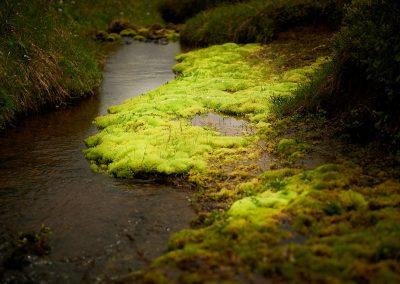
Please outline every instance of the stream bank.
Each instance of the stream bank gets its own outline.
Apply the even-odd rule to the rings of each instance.
[[[163,283],[246,282],[376,282],[380,281],[396,283],[399,279],[398,253],[400,184],[398,180],[398,167],[394,158],[388,156],[384,163],[378,163],[379,154],[369,161],[370,167],[365,167],[363,160],[370,149],[339,142],[322,115],[303,117],[296,114],[289,117],[279,116],[276,111],[282,98],[290,99],[302,87],[306,87],[321,67],[330,60],[328,47],[321,45],[329,35],[301,35],[301,39],[288,38],[265,46],[226,44],[193,51],[177,56],[179,63],[173,68],[178,77],[166,85],[110,109],[110,114],[96,119],[99,132],[87,140],[88,149],[85,154],[91,161],[93,169],[120,177],[157,173],[167,175],[186,174],[190,182],[197,184],[200,189],[195,201],[202,207],[192,227],[173,235],[167,252],[141,271],[122,276],[119,280],[123,282]],[[224,125],[224,116],[236,116],[236,120],[226,126],[237,125],[236,131],[222,131],[218,128]],[[239,131],[244,124],[250,131]]]
[[[2,282],[23,281],[44,281],[52,283],[66,283],[106,281],[139,268],[164,251],[170,234],[188,226],[190,220],[195,216],[190,204],[190,193],[184,188],[176,188],[160,184],[152,180],[118,180],[92,172],[82,153],[85,146],[83,141],[89,135],[94,134],[96,130],[92,123],[94,118],[107,112],[108,107],[122,102],[126,99],[139,95],[166,83],[174,78],[171,68],[175,63],[174,56],[181,51],[178,44],[162,45],[135,43],[122,47],[109,58],[104,70],[104,78],[98,93],[75,106],[65,109],[32,117],[14,129],[10,130],[7,136],[0,138],[0,226],[1,235],[17,235],[21,232],[38,231],[43,223],[51,229],[49,255],[42,258],[34,258],[22,271],[1,268]],[[2,245],[2,253],[7,248]]]

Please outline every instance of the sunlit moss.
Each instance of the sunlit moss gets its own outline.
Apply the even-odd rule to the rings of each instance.
[[[297,86],[292,82],[279,77],[270,76],[272,67],[249,59],[250,55],[259,51],[260,46],[253,44],[241,46],[229,43],[224,45],[212,47],[176,56],[179,62],[173,69],[179,76],[169,83],[142,96],[128,100],[124,104],[109,108],[110,114],[96,119],[96,124],[102,131],[86,141],[89,148],[85,155],[95,164],[104,166],[92,168],[105,171],[119,177],[130,177],[139,173],[186,174],[192,169],[201,170],[206,167],[207,158],[220,148],[240,148],[249,144],[251,137],[233,137],[223,136],[212,130],[190,125],[189,119],[195,115],[216,112],[245,116],[251,121],[265,119],[269,112],[268,98],[275,93],[290,93]],[[307,74],[314,69],[312,67],[289,71],[307,80]],[[144,34],[144,30],[139,30],[139,34]]]

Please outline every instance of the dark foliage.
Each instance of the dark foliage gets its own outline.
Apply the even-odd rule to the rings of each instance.
[[[334,109],[346,107],[349,111],[344,121],[354,132],[361,128],[366,130],[369,135],[388,136],[392,137],[399,133],[400,127],[400,122],[398,111],[400,104],[400,36],[399,32],[400,26],[400,2],[396,0],[375,0],[369,1],[363,0],[354,2],[347,10],[344,27],[337,38],[335,47],[336,57],[335,96],[328,99],[328,104]]]
[[[159,9],[161,14],[163,18],[166,22],[177,23],[182,23],[186,20],[192,17],[198,13],[205,10],[223,3],[233,3],[242,1],[246,0],[167,0],[162,2]]]
[[[316,73],[312,81],[299,89],[294,97],[289,99],[275,99],[278,113],[292,113],[305,111],[313,113],[321,111],[338,120],[346,136],[358,142],[368,142],[375,139],[392,142],[394,147],[398,147],[400,140],[400,118],[398,114],[400,103],[400,36],[399,32],[400,24],[400,2],[393,0],[357,0],[347,7],[343,27],[334,42],[334,56],[332,64],[328,64]]]
[[[313,1],[309,0],[262,1],[256,0],[249,2],[222,6],[200,14],[188,21],[186,26],[181,35],[182,43],[187,46],[204,46],[226,42],[234,42],[241,43],[256,42],[265,43],[270,41],[277,36],[279,32],[285,31],[291,28],[305,26],[324,26],[333,30],[338,29],[342,19],[344,1],[334,0]]]

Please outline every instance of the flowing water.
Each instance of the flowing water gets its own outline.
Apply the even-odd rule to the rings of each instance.
[[[25,267],[22,271],[0,268],[0,282],[23,281],[62,283],[89,282],[99,281],[104,282],[142,267],[149,260],[161,254],[165,249],[170,233],[187,227],[194,214],[190,206],[189,195],[187,191],[159,184],[153,181],[135,180],[120,180],[92,172],[82,153],[85,138],[97,131],[91,122],[97,116],[106,113],[108,107],[155,88],[174,78],[171,68],[175,64],[174,57],[180,50],[178,44],[160,45],[141,43],[134,43],[123,47],[110,57],[105,67],[103,83],[98,93],[77,105],[70,108],[28,118],[23,124],[12,130],[4,137],[0,139],[0,232],[3,237],[0,249],[7,246],[5,235],[15,235],[19,232],[37,231],[42,224],[51,228],[52,233],[50,238],[51,252],[47,257],[32,258],[31,264]]]

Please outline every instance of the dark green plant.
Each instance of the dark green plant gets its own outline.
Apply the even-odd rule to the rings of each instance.
[[[355,141],[367,143],[374,139],[392,142],[395,148],[399,143],[400,123],[398,112],[400,104],[400,35],[398,31],[400,24],[400,2],[392,0],[367,0],[357,0],[347,7],[344,22],[344,26],[334,40],[334,51],[333,62],[322,67],[311,80],[296,91],[294,97],[284,98],[278,97],[272,99],[275,110],[278,115],[306,112],[314,113],[322,111],[339,122],[345,136]]]
[[[354,114],[362,119],[361,123],[364,128],[367,121],[369,126],[377,135],[392,136],[399,132],[400,128],[398,110],[400,103],[400,36],[399,32],[400,22],[400,2],[395,0],[356,0],[348,7],[343,28],[335,42],[336,62],[337,66],[336,83],[336,102],[329,101],[335,106],[344,105],[350,110],[344,120],[348,124],[354,125],[349,120],[354,119]]]
[[[335,0],[312,1],[310,0],[291,0],[271,1],[253,0],[249,2],[239,3],[232,5],[223,5],[202,13],[187,21],[186,25],[181,34],[181,42],[187,46],[204,46],[228,42],[246,43],[253,42],[267,43],[277,36],[278,33],[292,28],[304,26],[325,26],[331,29],[338,29],[342,18],[343,1]]]
[[[160,5],[159,9],[161,14],[163,18],[166,22],[177,23],[182,23],[188,19],[200,12],[224,3],[233,3],[247,0],[164,0]]]

